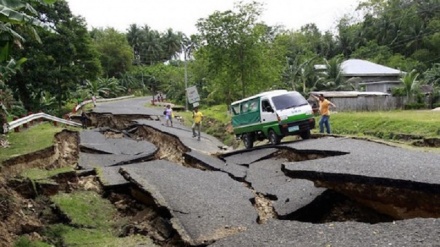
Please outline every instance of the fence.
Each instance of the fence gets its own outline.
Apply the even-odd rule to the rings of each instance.
[[[335,110],[340,112],[345,111],[383,111],[401,109],[404,107],[406,100],[404,97],[382,96],[359,96],[357,97],[337,97],[329,98],[330,101],[334,103],[337,107]]]

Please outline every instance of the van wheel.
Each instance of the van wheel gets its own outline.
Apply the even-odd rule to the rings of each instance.
[[[268,137],[269,143],[273,145],[276,145],[280,143],[281,139],[275,132],[275,131],[271,129],[270,131],[269,129]]]
[[[302,132],[301,131],[300,135],[303,140],[310,139],[311,135],[311,134],[310,130]]]
[[[243,142],[244,145],[246,149],[249,149],[253,147],[254,142],[254,138],[252,133],[247,133],[245,134],[244,134],[242,138]]]

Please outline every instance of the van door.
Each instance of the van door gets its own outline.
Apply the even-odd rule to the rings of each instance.
[[[277,122],[278,120],[274,109],[270,102],[267,98],[262,98],[261,101],[261,107],[260,105],[261,113],[261,123],[264,125],[268,123]]]

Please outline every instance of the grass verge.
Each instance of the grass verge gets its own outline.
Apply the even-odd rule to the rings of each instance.
[[[44,122],[25,129],[22,128],[20,132],[11,132],[7,134],[7,138],[9,142],[9,147],[5,148],[0,148],[0,163],[10,158],[21,155],[30,153],[49,147],[53,144],[54,139],[54,135],[65,128],[61,126],[55,126],[51,123],[47,122]]]
[[[334,134],[367,136],[374,136],[383,139],[393,139],[400,135],[408,135],[425,137],[438,137],[440,134],[440,111],[419,110],[417,111],[413,111],[398,111],[376,112],[344,112],[332,114],[331,119],[332,130]]]

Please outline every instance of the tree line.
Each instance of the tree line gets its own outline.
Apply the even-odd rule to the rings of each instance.
[[[154,30],[148,26],[130,25],[124,33],[112,28],[94,28],[88,31],[86,21],[81,17],[72,14],[65,0],[9,0],[0,2],[0,8],[7,10],[0,13],[1,36],[0,45],[0,100],[10,115],[17,115],[29,111],[43,111],[59,115],[69,110],[66,106],[94,95],[101,97],[114,97],[127,94],[144,95],[161,92],[176,103],[185,104],[185,86],[197,86],[203,105],[228,104],[233,101],[265,90],[282,89],[296,90],[306,95],[313,90],[359,90],[353,82],[342,77],[340,65],[345,59],[354,58],[366,60],[408,72],[402,79],[402,88],[394,93],[417,99],[417,90],[422,83],[433,87],[434,98],[438,100],[440,81],[440,2],[436,0],[419,1],[415,0],[368,0],[360,3],[355,13],[348,13],[338,21],[336,29],[322,31],[313,23],[302,26],[299,30],[292,30],[282,26],[269,26],[259,19],[263,13],[263,4],[256,2],[246,3],[238,2],[232,10],[216,11],[208,16],[200,18],[196,24],[199,33],[188,37],[184,33],[170,29],[163,31]],[[325,71],[318,73],[313,67],[318,64],[325,64]]]

